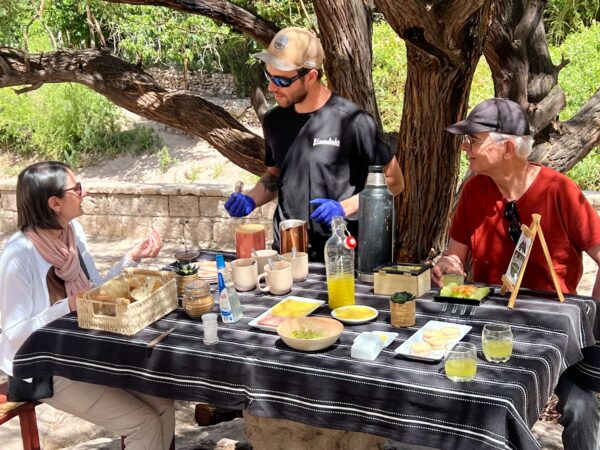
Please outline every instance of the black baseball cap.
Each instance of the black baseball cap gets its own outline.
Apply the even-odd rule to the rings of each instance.
[[[494,98],[485,101],[477,105],[470,113],[465,120],[458,122],[446,128],[447,131],[454,134],[463,135],[480,133],[485,132],[495,132],[519,136],[531,135],[530,125],[524,110],[519,104],[508,99],[502,98]]]

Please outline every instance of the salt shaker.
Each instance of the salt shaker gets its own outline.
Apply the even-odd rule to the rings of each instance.
[[[202,315],[202,319],[204,332],[203,341],[205,345],[212,345],[218,343],[218,334],[217,319],[218,315],[215,313],[209,313]]]

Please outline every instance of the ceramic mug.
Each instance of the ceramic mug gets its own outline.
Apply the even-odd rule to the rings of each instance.
[[[308,254],[304,252],[296,252],[295,258],[292,258],[292,252],[281,255],[282,260],[286,261],[292,264],[292,273],[294,282],[299,282],[304,281],[307,277],[309,269],[308,262]]]
[[[252,258],[240,258],[231,262],[232,277],[235,290],[243,292],[253,290],[256,285],[256,279],[258,275],[257,264],[256,260]]]
[[[256,279],[256,287],[263,292],[269,292],[275,295],[282,295],[287,293],[291,290],[293,282],[292,273],[292,267],[291,263],[284,261],[277,261],[273,263],[273,269],[267,264],[265,267],[265,272],[260,274]],[[264,277],[266,285],[264,288],[259,284]]]
[[[278,257],[277,251],[270,249],[265,249],[263,250],[256,250],[256,251],[253,257],[257,262],[257,269],[259,274],[264,272],[265,265],[269,264],[268,263],[269,256],[273,262],[277,261]]]

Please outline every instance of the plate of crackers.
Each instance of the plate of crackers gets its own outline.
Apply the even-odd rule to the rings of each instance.
[[[471,326],[455,323],[433,320],[429,321],[412,335],[405,342],[395,349],[395,353],[399,354],[408,358],[433,362],[442,360],[447,352],[467,334],[471,330]]]

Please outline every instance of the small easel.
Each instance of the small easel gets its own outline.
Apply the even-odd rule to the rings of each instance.
[[[536,236],[539,236],[540,241],[551,276],[555,288],[560,302],[564,302],[564,296],[551,260],[549,252],[541,226],[541,215],[537,214],[532,214],[533,221],[530,228],[523,224],[521,226],[521,235],[511,258],[508,269],[502,277],[503,285],[501,289],[501,294],[503,295],[509,290],[511,294],[508,305],[509,308],[514,308],[517,296],[524,274],[525,270]]]

